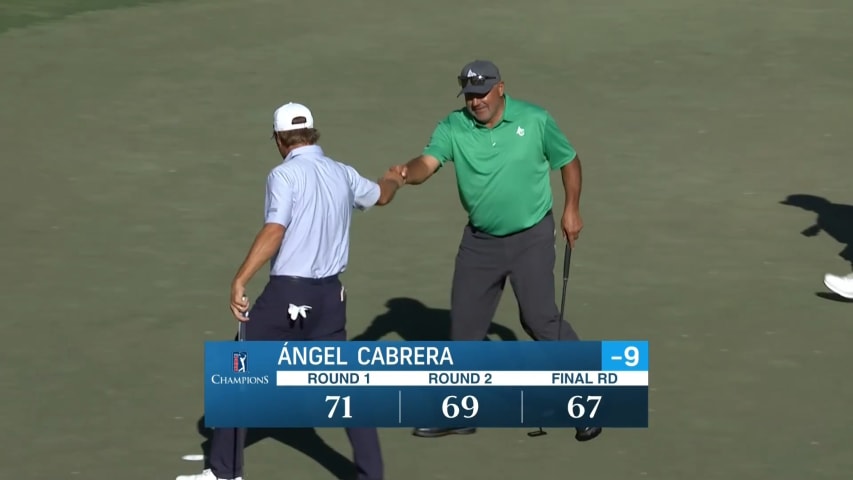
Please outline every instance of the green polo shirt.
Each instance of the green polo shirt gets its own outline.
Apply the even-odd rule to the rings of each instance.
[[[506,104],[502,120],[491,129],[477,122],[464,107],[452,112],[437,125],[423,153],[434,157],[443,165],[450,160],[454,163],[459,197],[473,226],[492,235],[503,236],[531,227],[541,220],[552,207],[553,203],[549,171],[559,169],[575,159],[576,152],[551,115],[541,107],[505,96]]]

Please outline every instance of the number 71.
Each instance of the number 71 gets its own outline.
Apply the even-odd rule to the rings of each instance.
[[[343,410],[344,412],[342,418],[351,418],[350,407],[350,396],[326,396],[325,401],[327,402],[332,401],[334,402],[328,414],[327,418],[333,418],[337,408],[340,401],[343,400]]]

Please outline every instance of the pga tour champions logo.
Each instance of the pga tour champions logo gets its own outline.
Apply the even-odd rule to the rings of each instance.
[[[233,372],[238,373],[247,373],[247,352],[234,352],[232,356],[233,364]]]
[[[231,359],[231,374],[226,374],[214,373],[210,378],[212,385],[266,385],[270,383],[269,375],[249,375],[248,360],[248,356],[247,352],[233,352]]]

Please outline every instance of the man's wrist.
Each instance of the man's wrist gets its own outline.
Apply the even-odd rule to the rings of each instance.
[[[416,181],[422,177],[423,163],[417,159],[411,161],[406,164],[406,177],[404,177],[404,182],[408,185],[411,178],[417,180],[411,183],[416,184],[420,182]]]
[[[400,188],[405,183],[405,179],[404,178],[402,182],[385,177],[379,179],[379,183],[385,182],[385,183],[390,185],[395,190]]]

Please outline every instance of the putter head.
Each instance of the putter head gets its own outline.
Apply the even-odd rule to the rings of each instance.
[[[541,428],[539,428],[539,429],[535,431],[529,432],[526,434],[530,437],[537,437],[547,435],[547,432],[545,431]]]

